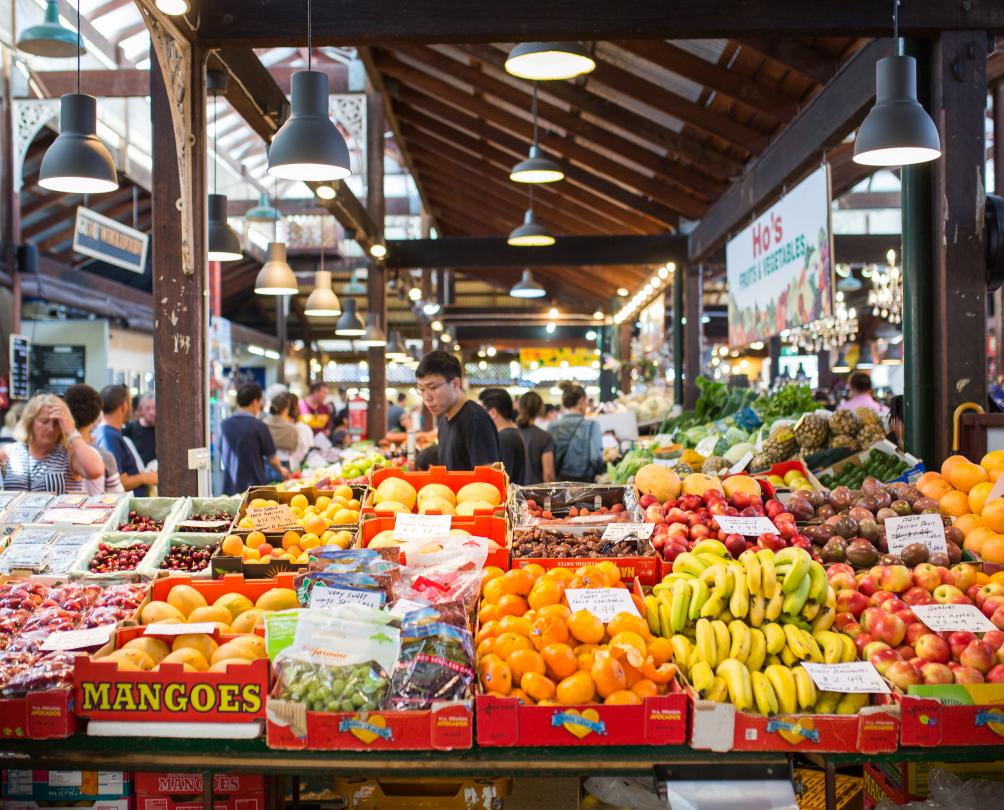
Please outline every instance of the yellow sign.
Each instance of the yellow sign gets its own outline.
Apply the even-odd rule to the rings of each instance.
[[[578,348],[574,349],[568,348],[560,348],[540,347],[540,348],[520,349],[520,360],[521,366],[527,367],[536,362],[539,367],[560,367],[564,361],[570,366],[579,366],[590,367],[596,358],[595,354],[589,349]]]

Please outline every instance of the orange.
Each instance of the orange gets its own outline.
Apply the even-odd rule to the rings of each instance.
[[[612,655],[606,652],[595,654],[593,664],[590,673],[599,695],[604,698],[617,691],[625,689],[627,684],[627,677],[623,667]]]
[[[621,581],[621,573],[619,567],[613,562],[609,560],[605,560],[596,566],[602,573],[604,577],[608,587],[616,587]]]
[[[627,612],[621,612],[614,615],[607,626],[607,632],[612,637],[623,632],[630,632],[638,635],[643,639],[651,638],[651,633],[646,620],[637,615]]]
[[[555,605],[546,605],[536,610],[537,617],[555,616],[564,621],[571,615],[571,609],[566,605],[560,603]]]
[[[229,556],[242,556],[245,547],[241,538],[236,535],[228,535],[221,544],[221,554]]]
[[[522,616],[529,608],[525,598],[521,596],[513,594],[506,594],[499,599],[498,606],[499,617],[507,615]]]
[[[494,651],[494,645],[495,639],[491,637],[485,637],[477,646],[477,657],[480,659]]]
[[[566,586],[573,588],[586,588],[609,587],[608,582],[608,574],[597,565],[586,565],[577,570],[572,580]]]
[[[648,654],[646,642],[638,633],[631,631],[622,631],[611,638],[609,644],[611,651],[616,655],[627,660],[633,667],[640,667]]]
[[[1004,532],[1004,499],[998,499],[986,504],[985,504],[980,517],[985,526],[997,533]]]
[[[980,483],[987,482],[989,478],[987,471],[982,467],[976,464],[968,462],[955,464],[950,470],[947,476],[948,481],[957,489],[968,493],[973,487]]]
[[[533,623],[530,637],[536,649],[540,650],[551,643],[567,643],[569,639],[568,629],[562,620],[553,616],[535,618]]]
[[[592,668],[595,659],[594,648],[587,651],[575,653],[579,670],[588,672]]]
[[[556,698],[559,703],[565,705],[574,705],[588,703],[593,701],[596,693],[595,685],[592,678],[588,672],[580,671],[565,678],[557,685]]]
[[[1004,584],[1004,571],[999,571],[989,576],[988,581],[998,584]]]
[[[677,672],[677,666],[673,663],[665,663],[661,665],[657,665],[651,655],[647,657],[642,667],[642,674],[645,679],[650,680],[660,685],[669,683],[674,679]]]
[[[658,685],[652,681],[647,679],[643,679],[638,681],[631,687],[631,691],[643,698],[656,696],[660,693]]]
[[[499,619],[498,606],[495,604],[483,602],[478,611],[478,621],[482,625],[489,621]]]
[[[982,546],[986,539],[993,537],[996,533],[994,530],[986,526],[982,526],[971,531],[965,538],[963,544],[963,548],[976,556],[980,555]]]
[[[522,689],[514,688],[509,693],[509,698],[516,698],[522,705],[533,705],[533,701]]]
[[[303,526],[305,531],[320,536],[327,529],[328,523],[323,517],[316,515],[309,515],[304,520]]]
[[[531,699],[537,701],[554,699],[556,689],[554,682],[542,674],[535,672],[527,672],[523,677],[521,688]]]
[[[490,653],[479,660],[477,668],[479,675],[494,662],[499,663],[504,663],[503,659],[495,653]]]
[[[971,463],[965,456],[959,455],[952,455],[945,459],[941,467],[941,473],[942,477],[948,480],[952,470],[958,465]]]
[[[575,640],[581,643],[597,644],[603,639],[605,632],[604,623],[587,610],[578,610],[570,615],[566,621],[567,628]]]
[[[525,637],[512,632],[502,633],[496,637],[493,647],[493,652],[499,655],[503,660],[507,660],[512,653],[517,650],[527,650],[531,649],[531,645],[530,640]]]
[[[516,649],[505,660],[511,671],[513,683],[521,687],[530,694],[522,680],[527,673],[536,673],[543,676],[546,671],[544,660],[539,652],[529,649]]]
[[[260,545],[266,543],[266,537],[261,531],[251,531],[248,535],[246,541],[246,546],[256,548]]]
[[[558,604],[563,596],[564,586],[561,581],[551,578],[539,578],[534,584],[530,591],[527,600],[531,608],[537,609],[545,606]]]
[[[658,637],[647,644],[647,652],[653,659],[656,665],[660,665],[668,662],[673,659],[673,655],[672,646],[668,638]]]
[[[483,569],[482,586],[482,595],[484,592],[484,586],[489,582],[503,575],[505,573],[502,569],[495,566],[487,566]]]
[[[1004,451],[996,450],[995,451],[991,451],[984,455],[980,461],[980,465],[985,468],[988,472],[995,468],[999,469],[1004,467]]]
[[[531,634],[531,620],[524,616],[505,615],[499,621],[499,630],[501,633],[512,632],[528,638]]]
[[[1004,564],[1004,534],[996,534],[984,540],[981,550],[981,556],[984,561],[999,564]]]
[[[500,579],[503,594],[515,594],[521,596],[526,596],[530,591],[536,579],[534,572],[524,568],[520,569],[514,569],[504,573]]]
[[[608,695],[604,701],[605,705],[640,705],[642,702],[642,697],[632,690],[619,690]]]
[[[540,652],[546,667],[546,672],[549,676],[558,681],[574,673],[578,668],[578,661],[571,648],[565,643],[556,642],[545,646]]]
[[[484,638],[497,636],[499,632],[499,625],[497,621],[490,621],[482,624],[475,637],[475,643],[479,644]]]
[[[975,529],[984,526],[981,519],[977,514],[961,515],[953,524],[956,527],[966,536]],[[969,498],[972,499],[972,491]],[[982,512],[982,503],[981,510]]]
[[[959,517],[970,512],[970,505],[969,498],[966,492],[961,490],[952,490],[941,497],[939,501],[939,507],[942,515],[953,517]]]
[[[538,563],[531,563],[523,567],[523,570],[531,573],[535,579],[536,579],[542,576],[546,573],[546,569]]]
[[[982,586],[988,583],[991,578],[986,574],[982,572],[977,572],[976,576],[976,580],[975,584]]]
[[[543,577],[557,579],[567,585],[569,581],[571,581],[574,576],[574,572],[570,569],[566,568],[557,567],[555,568],[549,569],[544,573]]]
[[[926,472],[920,476],[916,484],[918,490],[926,497],[938,499],[952,489],[951,485],[939,474],[935,472]]]
[[[970,508],[970,512],[978,516],[981,513],[986,501],[986,499],[994,485],[988,481],[977,483],[977,484],[970,489],[968,496],[968,500]]]
[[[503,594],[502,587],[502,580],[500,576],[484,583],[483,590],[483,600],[493,604],[497,604]]]
[[[503,662],[492,660],[483,665],[480,675],[480,681],[484,691],[505,695],[509,693],[512,687],[512,676],[508,666]]]

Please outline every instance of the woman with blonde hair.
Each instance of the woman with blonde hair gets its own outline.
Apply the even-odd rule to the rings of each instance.
[[[98,451],[87,443],[76,429],[73,418],[66,404],[60,397],[49,394],[40,394],[31,399],[25,407],[15,431],[16,442],[8,446],[3,478],[4,489],[11,490],[63,493],[84,491],[84,480],[104,476],[104,464]]]

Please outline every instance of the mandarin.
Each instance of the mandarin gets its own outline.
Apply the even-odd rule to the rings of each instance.
[[[501,586],[503,594],[512,594],[520,596],[526,596],[532,588],[536,578],[533,572],[525,568],[521,569],[513,569],[503,574],[501,578]]]
[[[511,594],[505,594],[499,599],[498,606],[498,611],[500,618],[506,615],[523,616],[529,608],[526,599],[522,596]]]
[[[531,619],[525,616],[505,615],[499,619],[499,629],[500,633],[513,632],[519,635],[529,638],[531,634],[532,626]]]
[[[588,703],[594,700],[596,693],[595,685],[589,672],[581,670],[565,678],[557,686],[555,695],[558,702],[563,705],[574,705]]]
[[[963,536],[967,536],[971,531],[984,525],[980,517],[976,514],[963,515],[956,519],[953,524],[956,527],[963,533]]]
[[[542,674],[532,671],[524,674],[521,686],[522,690],[533,700],[538,701],[554,699],[556,688],[554,682]]]
[[[948,492],[939,499],[939,508],[942,515],[952,517],[961,517],[962,515],[970,513],[970,505],[969,498],[966,491],[960,490],[953,490]]]
[[[554,605],[545,605],[535,611],[537,617],[554,616],[559,618],[563,621],[567,619],[571,614],[570,608],[564,604],[558,604]]]
[[[558,681],[576,672],[579,668],[577,658],[568,644],[556,642],[544,646],[540,652],[546,668],[546,674]]]
[[[546,666],[541,653],[531,649],[515,649],[505,660],[511,671],[513,684],[525,688],[521,681],[525,674],[532,672],[543,676],[546,672]]]
[[[604,698],[616,691],[624,690],[627,685],[627,676],[621,663],[607,652],[598,652],[594,657],[594,663],[590,670],[590,675],[600,696]]]
[[[493,652],[500,656],[503,660],[507,660],[512,653],[517,650],[527,650],[531,649],[531,643],[529,639],[525,637],[512,632],[505,632],[498,635],[495,639],[493,647]]]
[[[631,691],[643,698],[657,696],[660,692],[659,686],[652,681],[644,678],[635,683],[631,688]]]
[[[528,595],[527,600],[530,607],[535,609],[546,606],[558,604],[563,596],[564,586],[562,582],[552,578],[550,579],[541,577],[535,582]]]
[[[633,690],[619,690],[605,697],[604,704],[609,705],[640,705],[642,702],[642,697]]]
[[[984,525],[992,530],[996,533],[1004,533],[1004,499],[998,499],[986,504],[985,504],[980,516]]]
[[[635,614],[623,611],[614,615],[611,620],[607,625],[607,631],[611,637],[624,632],[629,632],[637,634],[643,639],[651,638],[651,633],[646,620]]]
[[[950,470],[947,476],[948,482],[957,489],[967,493],[978,484],[989,481],[989,477],[987,471],[982,467],[976,464],[968,462],[954,465]]]
[[[481,669],[480,681],[484,691],[505,695],[510,693],[512,686],[512,676],[509,667],[502,661],[489,660]]]
[[[573,638],[580,643],[597,644],[602,640],[606,632],[603,622],[587,610],[578,610],[570,615],[566,620],[566,625]]]
[[[531,634],[530,638],[535,648],[539,650],[552,643],[568,643],[569,635],[565,622],[554,616],[548,616],[542,617],[538,616],[532,624]]]

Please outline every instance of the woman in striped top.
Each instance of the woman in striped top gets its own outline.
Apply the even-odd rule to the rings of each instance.
[[[31,399],[25,408],[15,432],[16,441],[7,450],[7,459],[4,466],[3,483],[5,489],[55,493],[84,492],[84,480],[104,476],[104,465],[97,450],[87,444],[76,429],[70,412],[63,400],[54,395],[40,394]]]

